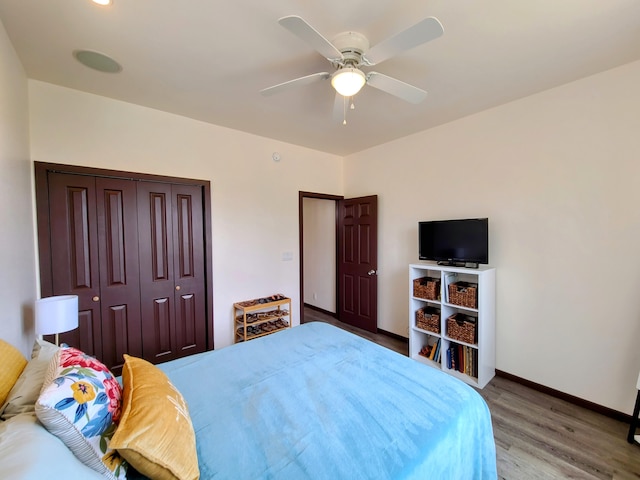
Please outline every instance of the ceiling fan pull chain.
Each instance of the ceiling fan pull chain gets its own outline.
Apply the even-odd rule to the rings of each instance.
[[[347,107],[347,97],[343,97],[343,125],[345,125],[347,124],[346,119]]]

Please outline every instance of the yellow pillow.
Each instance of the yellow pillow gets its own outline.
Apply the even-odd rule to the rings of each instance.
[[[2,406],[12,388],[27,364],[27,361],[20,351],[10,344],[0,338],[0,406]]]
[[[115,449],[139,472],[155,480],[194,480],[199,478],[199,472],[194,431],[185,401],[180,393],[171,383],[166,375],[157,367],[143,359],[124,355],[125,361],[122,373],[123,389],[123,399],[122,412],[119,424],[110,442],[110,447]]]

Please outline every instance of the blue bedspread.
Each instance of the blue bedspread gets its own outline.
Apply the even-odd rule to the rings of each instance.
[[[188,404],[195,431],[202,479],[436,479],[496,479],[496,455],[490,415],[484,400],[470,387],[460,381],[350,333],[324,323],[309,323],[262,338],[159,365],[183,394]]]

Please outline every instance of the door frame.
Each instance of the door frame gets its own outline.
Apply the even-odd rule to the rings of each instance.
[[[343,200],[345,196],[302,191],[299,191],[299,271],[300,301],[300,310],[299,314],[300,324],[302,324],[304,319],[304,263],[303,230],[303,202],[304,198],[309,198],[327,200],[331,200],[335,202],[335,211],[336,233],[335,243],[336,253],[339,247],[338,242],[337,226],[338,220],[338,201]],[[336,268],[335,288],[336,308],[335,318],[337,318],[340,305],[340,301],[338,293],[338,273]]]
[[[52,254],[49,242],[49,232],[50,228],[49,211],[48,172],[57,173],[82,175],[163,183],[194,185],[202,188],[204,231],[205,295],[207,327],[207,333],[206,350],[213,350],[214,346],[213,286],[212,239],[211,200],[211,189],[209,181],[123,171],[112,170],[89,167],[41,162],[34,161],[37,226],[37,232],[40,284],[40,297],[53,296],[53,273],[51,269]]]

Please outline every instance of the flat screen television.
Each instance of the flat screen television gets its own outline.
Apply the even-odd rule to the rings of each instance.
[[[453,265],[462,264],[472,264],[469,266],[477,266],[477,264],[488,264],[488,218],[473,219],[426,221],[419,222],[418,228],[419,246],[419,260],[431,260],[443,264]]]

